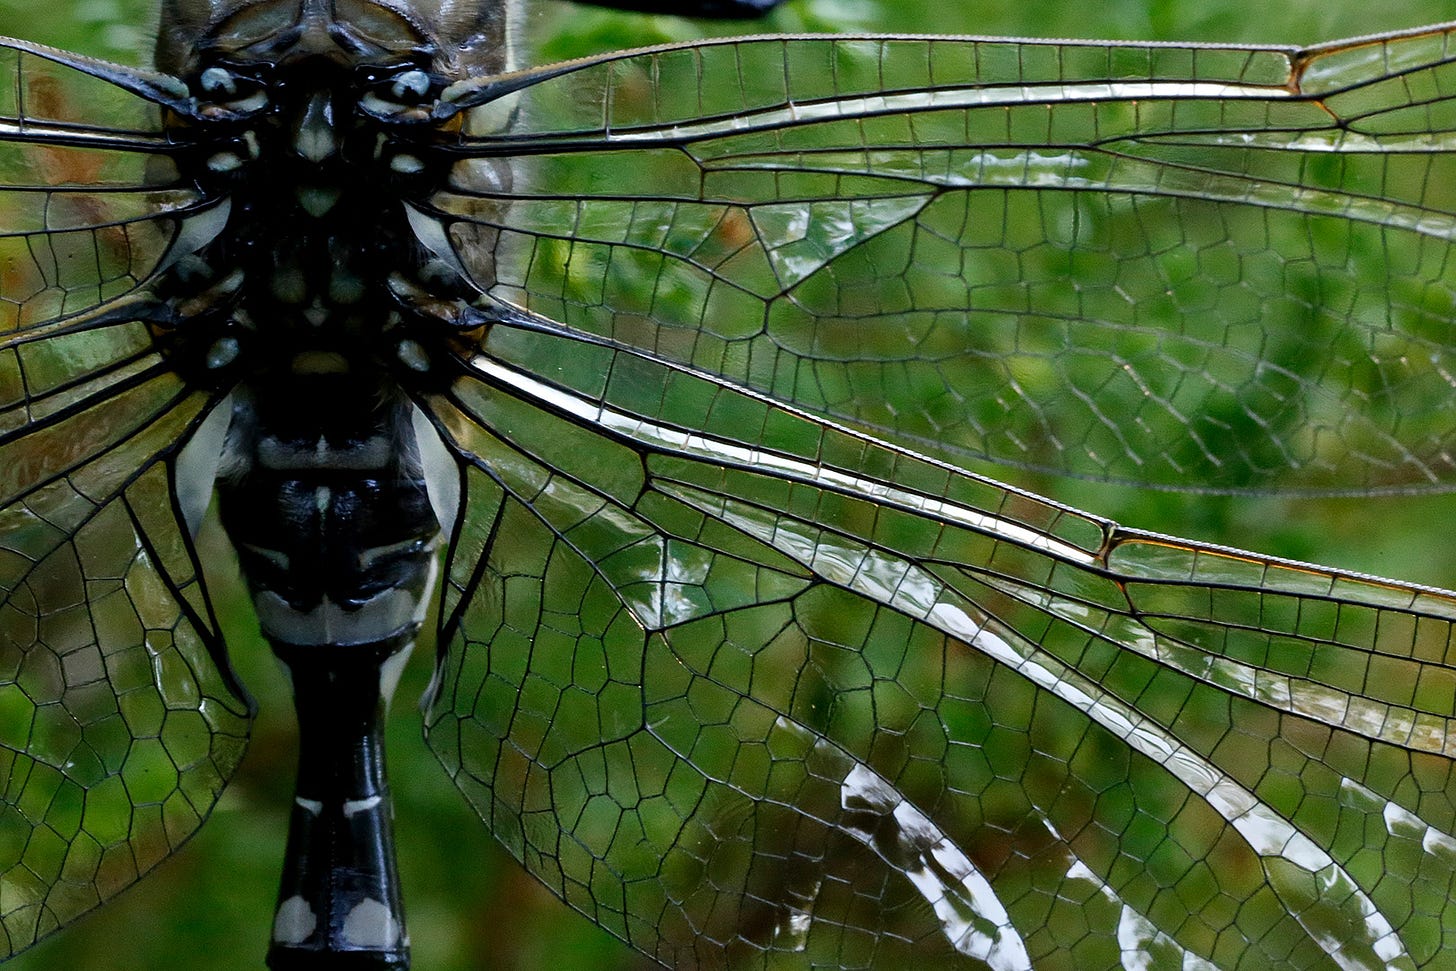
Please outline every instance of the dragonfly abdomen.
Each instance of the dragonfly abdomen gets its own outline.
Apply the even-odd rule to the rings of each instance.
[[[437,522],[414,445],[410,405],[381,382],[340,381],[329,374],[275,376],[267,390],[245,386],[234,393],[231,428],[218,487],[222,521],[237,549],[264,633],[292,677],[300,731],[300,763],[269,964],[277,971],[293,967],[320,967],[318,955],[348,955],[350,967],[407,968],[408,946],[395,861],[389,792],[385,776],[382,722],[395,682],[423,618],[434,578]]]
[[[413,446],[408,403],[380,400],[377,386],[358,392],[347,382],[312,376],[312,380],[275,382],[267,395],[237,392],[228,452],[219,484],[223,522],[239,552],[265,635],[273,641],[302,646],[374,643],[412,635],[422,619],[430,584],[438,525]]]

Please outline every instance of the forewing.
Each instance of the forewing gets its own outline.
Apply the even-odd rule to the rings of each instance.
[[[1456,870],[1450,723],[1456,676],[1448,660],[1455,603],[1448,595],[1124,530],[820,421],[666,361],[502,324],[452,392],[429,403],[461,465],[467,506],[447,563],[443,670],[428,718],[430,742],[483,818],[526,865],[573,906],[665,964],[848,967],[959,966],[1078,968],[1149,959],[1164,967],[1425,967],[1439,960]]]
[[[200,202],[195,189],[182,185],[169,153],[175,149],[161,133],[161,105],[116,82],[126,78],[138,89],[161,84],[157,77],[0,37],[0,332],[8,333],[83,313],[135,290],[159,266],[180,229],[183,216]]]
[[[152,346],[151,333],[137,312],[150,304],[141,288],[166,258],[196,197],[179,189],[157,132],[158,107],[103,75],[129,73],[17,42],[0,41],[0,886],[0,957],[15,953],[118,893],[172,852],[200,825],[244,752],[249,708],[227,671],[220,635],[203,591],[175,471],[181,448],[216,402],[214,396],[187,389]]]
[[[490,294],[586,333],[682,362],[917,450],[1100,478],[1205,489],[1356,492],[1449,486],[1453,476],[1450,243],[1456,212],[1450,27],[1304,50],[878,38],[772,38],[713,42],[591,59],[481,86],[461,98],[495,102],[476,109],[458,150],[488,160],[458,163],[452,188],[431,200],[464,264]],[[506,182],[496,158],[524,157]]]

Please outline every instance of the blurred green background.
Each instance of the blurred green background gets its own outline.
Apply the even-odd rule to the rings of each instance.
[[[263,708],[248,758],[203,833],[138,886],[84,921],[14,960],[9,968],[88,971],[261,968],[268,937],[293,775],[292,724],[286,685],[265,647],[236,640],[235,661]],[[414,704],[428,676],[428,649],[422,649],[398,695],[390,753],[401,861],[417,968],[426,971],[466,969],[630,968],[648,965],[560,904],[499,851],[420,743]],[[910,0],[791,0],[765,24],[711,25],[712,33],[751,31],[899,31],[1202,41],[1303,43],[1409,27],[1451,16],[1449,4],[1427,0],[1385,6],[1352,0],[1287,0],[1277,5],[1225,0],[1111,0],[1090,6],[1050,0],[970,0],[954,6]],[[1448,497],[1399,497],[1351,502],[1150,493],[1019,477],[1012,481],[1133,526],[1444,586],[1456,585],[1456,544],[1442,543],[1430,524],[1447,520],[1454,506]],[[0,0],[0,32],[133,63],[145,63],[155,13],[149,0]],[[709,27],[686,19],[612,14],[544,0],[531,10],[530,25],[541,60],[702,35]]]

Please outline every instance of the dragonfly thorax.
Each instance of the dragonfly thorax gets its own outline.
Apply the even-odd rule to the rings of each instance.
[[[229,58],[282,62],[289,57],[325,55],[343,64],[427,56],[442,72],[457,76],[497,73],[506,68],[510,55],[511,2],[483,2],[462,5],[435,0],[405,3],[389,0],[164,0],[155,64],[161,70],[183,78],[197,73],[205,61]]]
[[[420,383],[446,355],[444,344],[482,321],[470,307],[480,292],[421,242],[411,224],[412,208],[442,184],[448,168],[433,149],[437,135],[429,110],[446,80],[409,64],[347,68],[317,55],[280,64],[213,63],[192,79],[199,106],[191,119],[176,119],[175,139],[190,146],[181,156],[182,172],[210,196],[226,199],[226,225],[202,246],[179,261],[157,291],[185,327],[154,326],[158,344],[193,385],[226,387],[241,379],[270,381],[314,373],[350,373],[367,383]]]
[[[336,645],[409,639],[420,621],[438,527],[417,460],[408,394],[445,333],[398,294],[427,292],[443,300],[469,298],[464,280],[444,274],[409,226],[408,200],[430,191],[427,166],[390,164],[406,154],[384,148],[428,142],[427,119],[410,107],[428,101],[444,82],[410,64],[364,68],[312,49],[271,62],[205,64],[192,81],[200,107],[178,132],[194,146],[184,157],[184,173],[210,194],[226,194],[229,212],[224,229],[180,263],[161,290],[165,301],[194,308],[161,342],[188,378],[232,389],[230,428],[218,480],[223,518],[239,554],[267,636],[292,645]]]
[[[243,378],[275,380],[287,374],[349,371],[368,381],[419,382],[448,356],[443,342],[483,323],[469,307],[480,291],[421,241],[410,220],[420,204],[444,184],[451,162],[438,147],[458,129],[458,115],[440,108],[442,91],[465,70],[501,70],[509,49],[504,8],[492,3],[463,22],[416,8],[367,3],[346,5],[278,0],[260,3],[179,3],[169,8],[158,51],[158,66],[178,74],[191,93],[191,108],[167,115],[182,177],[227,206],[225,225],[210,241],[181,258],[157,291],[170,310],[153,328],[161,349],[193,385],[224,388]],[[186,321],[186,327],[170,328],[167,318]]]

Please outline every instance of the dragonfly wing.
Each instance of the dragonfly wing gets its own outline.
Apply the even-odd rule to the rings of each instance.
[[[171,253],[186,216],[200,202],[197,191],[181,184],[169,152],[175,149],[161,132],[161,106],[104,75],[134,76],[135,85],[161,84],[150,76],[0,37],[0,245],[0,333],[80,314],[135,291]]]
[[[181,441],[200,424],[209,402],[163,369],[130,373],[107,391],[86,386],[86,398],[5,435],[0,445],[4,473],[0,512],[6,538],[0,594],[0,743],[7,781],[0,805],[0,868],[8,890],[0,918],[11,954],[115,895],[175,850],[203,821],[244,750],[250,709],[226,670],[221,639],[199,580],[200,573],[172,469]],[[11,382],[20,380],[13,350],[0,367]]]
[[[148,77],[16,42],[0,44],[0,304],[0,669],[0,882],[0,956],[12,955],[120,892],[178,847],[202,822],[240,759],[246,742],[250,706],[227,670],[220,634],[203,589],[189,525],[201,514],[199,494],[175,471],[185,442],[201,429],[217,398],[188,389],[153,347],[149,326],[137,313],[148,302],[142,288],[185,235],[196,194],[179,188],[158,134],[158,105],[106,75]]]
[[[484,101],[457,150],[488,160],[459,162],[454,188],[432,200],[477,281],[499,299],[627,347],[644,348],[920,451],[1098,478],[1213,490],[1354,491],[1449,487],[1453,473],[1450,237],[1456,228],[1456,158],[1450,151],[1450,27],[1304,50],[886,38],[763,38],[654,49],[560,66],[474,93]],[[488,171],[498,158],[524,157],[508,187]]]
[[[1084,966],[1147,953],[1180,967],[1425,966],[1437,957],[1456,870],[1449,720],[1456,680],[1447,652],[1456,603],[1447,595],[1133,532],[897,449],[658,358],[500,325],[468,377],[429,404],[461,467],[468,505],[448,562],[441,675],[429,714],[430,742],[483,818],[523,862],[569,903],[665,964],[731,966],[769,951],[806,966]],[[540,354],[559,362],[547,380],[521,365]]]

